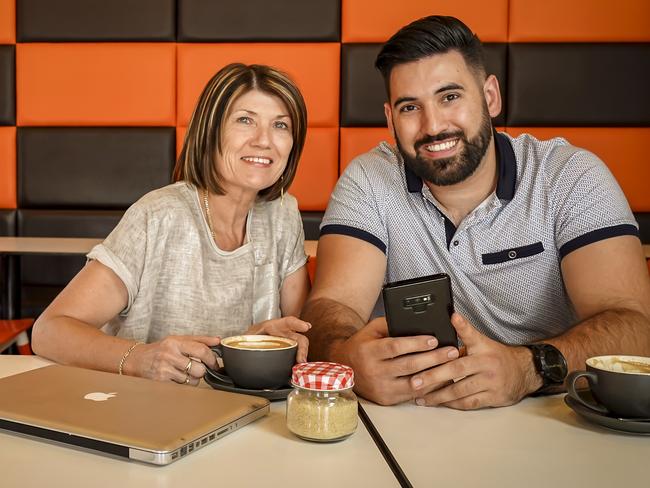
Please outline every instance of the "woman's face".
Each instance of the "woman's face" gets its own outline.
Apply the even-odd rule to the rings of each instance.
[[[245,93],[235,100],[224,119],[222,127],[222,152],[217,154],[217,169],[223,180],[224,190],[231,195],[234,190],[257,193],[273,184],[279,179],[285,168],[293,145],[290,116],[285,104],[277,97],[258,90],[252,90]]]

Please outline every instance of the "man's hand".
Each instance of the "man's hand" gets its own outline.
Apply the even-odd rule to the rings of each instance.
[[[483,335],[458,313],[452,315],[452,323],[466,348],[467,355],[458,359],[413,376],[410,380],[413,387],[417,389],[416,400],[417,405],[437,406],[441,405],[464,410],[511,405],[518,402],[528,394],[536,390],[542,385],[542,381],[535,371],[531,353],[527,348],[504,345]],[[441,388],[438,385],[456,381]]]
[[[355,373],[355,391],[367,399],[383,405],[390,405],[412,400],[416,392],[411,383],[409,376],[458,357],[458,349],[451,347],[436,349],[438,343],[434,336],[419,336],[395,338],[388,337],[386,321],[383,316],[370,322],[348,339],[332,347],[332,360],[351,366]]]

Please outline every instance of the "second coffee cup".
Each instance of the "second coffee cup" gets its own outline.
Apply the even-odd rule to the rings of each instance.
[[[212,348],[218,356],[222,358],[225,371],[229,379],[238,387],[249,389],[275,389],[288,384],[291,376],[291,371],[296,359],[297,341],[287,338],[265,335],[241,335],[223,338],[220,345]],[[213,376],[220,376],[212,372]]]

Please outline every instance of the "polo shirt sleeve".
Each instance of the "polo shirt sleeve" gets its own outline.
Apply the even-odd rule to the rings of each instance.
[[[555,224],[555,239],[562,258],[576,249],[601,240],[623,235],[634,235],[638,237],[638,226],[623,192],[612,174],[604,163],[595,154],[567,145],[562,145],[553,150],[567,153],[558,157],[554,155],[548,159],[566,162],[562,165],[558,164],[554,172],[551,167],[549,182],[550,209],[553,213]]]
[[[371,161],[369,155],[377,152],[373,151],[352,161],[338,181],[329,201],[327,209],[320,228],[320,235],[335,234],[351,236],[368,242],[386,253],[388,239],[383,210],[386,206],[385,195],[386,182],[382,181],[381,161]]]

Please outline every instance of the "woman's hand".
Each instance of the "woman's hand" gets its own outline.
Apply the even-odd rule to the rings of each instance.
[[[148,378],[160,381],[172,381],[182,384],[198,385],[200,380],[206,372],[206,366],[212,369],[216,368],[216,357],[210,347],[220,344],[220,338],[205,336],[168,336],[160,341],[153,343],[140,345],[131,352],[124,364],[124,370],[126,374]]]
[[[258,335],[263,334],[289,338],[294,340],[298,343],[298,347],[296,359],[299,363],[306,362],[309,342],[307,338],[303,334],[311,328],[311,324],[301,320],[293,316],[288,316],[283,318],[268,320],[254,325],[249,328],[246,334],[251,334]]]

